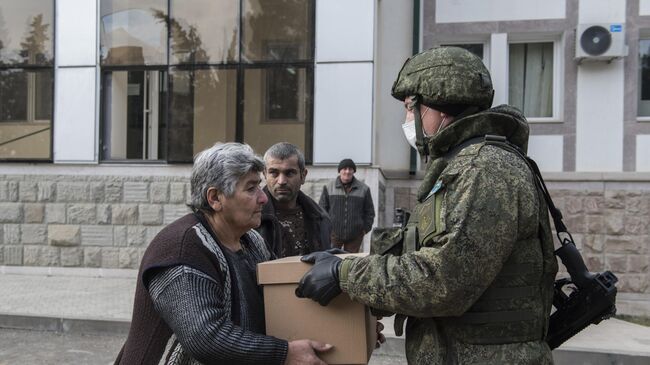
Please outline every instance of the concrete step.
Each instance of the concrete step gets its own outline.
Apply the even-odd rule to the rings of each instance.
[[[643,326],[616,319],[609,319],[598,324],[590,326],[553,351],[553,357],[556,365],[598,365],[621,364],[630,365],[650,364],[650,327]],[[388,317],[381,320],[385,327],[384,333],[388,339],[382,348],[373,352],[373,357],[383,358],[404,359],[404,337],[396,337],[393,328],[393,317]]]

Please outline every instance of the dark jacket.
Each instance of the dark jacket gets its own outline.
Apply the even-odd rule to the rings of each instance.
[[[163,363],[167,364],[169,352],[192,354],[184,352],[189,348],[178,349],[178,343],[170,327],[157,312],[148,290],[149,281],[156,270],[177,265],[186,265],[202,272],[216,282],[223,286],[223,292],[231,292],[230,270],[225,258],[218,249],[212,250],[217,245],[206,227],[195,214],[190,213],[168,225],[156,236],[147,249],[141,263],[136,289],[132,321],[128,337],[115,362],[116,365],[127,364],[159,364],[161,359],[167,359]],[[256,339],[253,343],[248,337],[246,343],[231,338],[231,346],[240,350],[239,354],[244,353],[252,348],[250,344],[255,343],[255,355],[265,359],[265,363],[281,364],[285,360],[287,349],[286,341],[255,333]],[[261,261],[266,261],[271,256],[257,233],[252,230],[246,234],[242,244]],[[213,333],[197,332],[197,342],[217,341]],[[226,308],[240,305],[235,297],[225,297]],[[233,358],[223,361],[227,363],[239,363],[252,357],[249,353],[238,360]],[[224,353],[224,357],[232,355]]]
[[[375,215],[373,203],[369,187],[364,183],[353,177],[350,192],[346,192],[339,176],[324,186],[321,197],[318,204],[328,213],[332,220],[334,236],[339,240],[345,242],[351,241],[358,237],[363,233],[368,233],[372,228]]]
[[[303,209],[305,220],[305,227],[306,239],[313,242],[314,251],[322,251],[331,248],[330,236],[331,232],[331,222],[327,213],[317,205],[315,201],[301,191],[300,191],[297,198],[297,202]],[[273,198],[265,186],[264,191],[268,197],[268,201],[263,208],[261,221],[261,225],[256,229],[265,240],[270,251],[278,258],[282,258],[282,228],[276,216]]]

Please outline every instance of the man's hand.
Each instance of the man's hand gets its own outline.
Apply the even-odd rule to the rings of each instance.
[[[324,307],[335,297],[341,293],[339,282],[339,268],[341,264],[341,259],[327,252],[314,252],[301,258],[301,261],[315,264],[312,268],[302,277],[295,292],[297,297],[304,298],[310,298],[316,301]]]
[[[284,364],[287,365],[328,365],[317,357],[316,352],[322,352],[327,351],[333,348],[333,346],[329,344],[325,344],[317,341],[307,340],[297,340],[289,342],[288,347],[287,356]]]

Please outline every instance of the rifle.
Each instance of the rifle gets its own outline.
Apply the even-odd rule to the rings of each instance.
[[[571,237],[562,241],[562,247],[555,251],[569,272],[570,278],[555,280],[553,306],[557,309],[551,316],[546,341],[551,349],[555,349],[567,340],[591,324],[596,324],[611,317],[616,313],[615,298],[617,291],[615,284],[619,279],[609,270],[602,273],[589,273]],[[569,295],[565,291],[565,287],[569,289]]]
[[[544,196],[556,229],[556,233],[561,245],[555,252],[567,269],[570,277],[556,280],[554,284],[554,292],[553,305],[556,310],[551,315],[546,340],[551,349],[555,349],[567,340],[591,324],[596,324],[613,316],[616,312],[615,301],[617,290],[615,284],[619,279],[610,271],[599,273],[590,273],[575,245],[573,238],[562,221],[562,214],[554,205],[538,167],[534,160],[525,155],[518,147],[508,142],[504,136],[485,135],[485,142],[505,149],[519,155],[526,163],[533,173],[536,185]],[[568,295],[565,290],[569,291]]]

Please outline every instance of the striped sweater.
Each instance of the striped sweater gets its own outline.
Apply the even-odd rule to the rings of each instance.
[[[242,266],[233,262],[223,252],[201,214],[189,214],[167,226],[154,238],[143,258],[137,284],[132,323],[128,338],[117,359],[115,364],[196,364],[200,363],[217,364],[283,364],[287,351],[287,342],[261,333],[263,319],[258,316],[260,308],[248,308],[249,303],[242,296],[242,280],[254,273],[240,272]],[[258,262],[268,260],[271,255],[260,235],[251,229],[242,239],[242,246],[251,266]]]
[[[346,192],[339,176],[324,186],[319,202],[319,204],[329,215],[332,222],[332,233],[339,240],[345,242],[350,241],[358,237],[363,233],[367,233],[371,230],[375,215],[373,203],[369,187],[365,184],[357,179],[353,178],[350,191]]]

